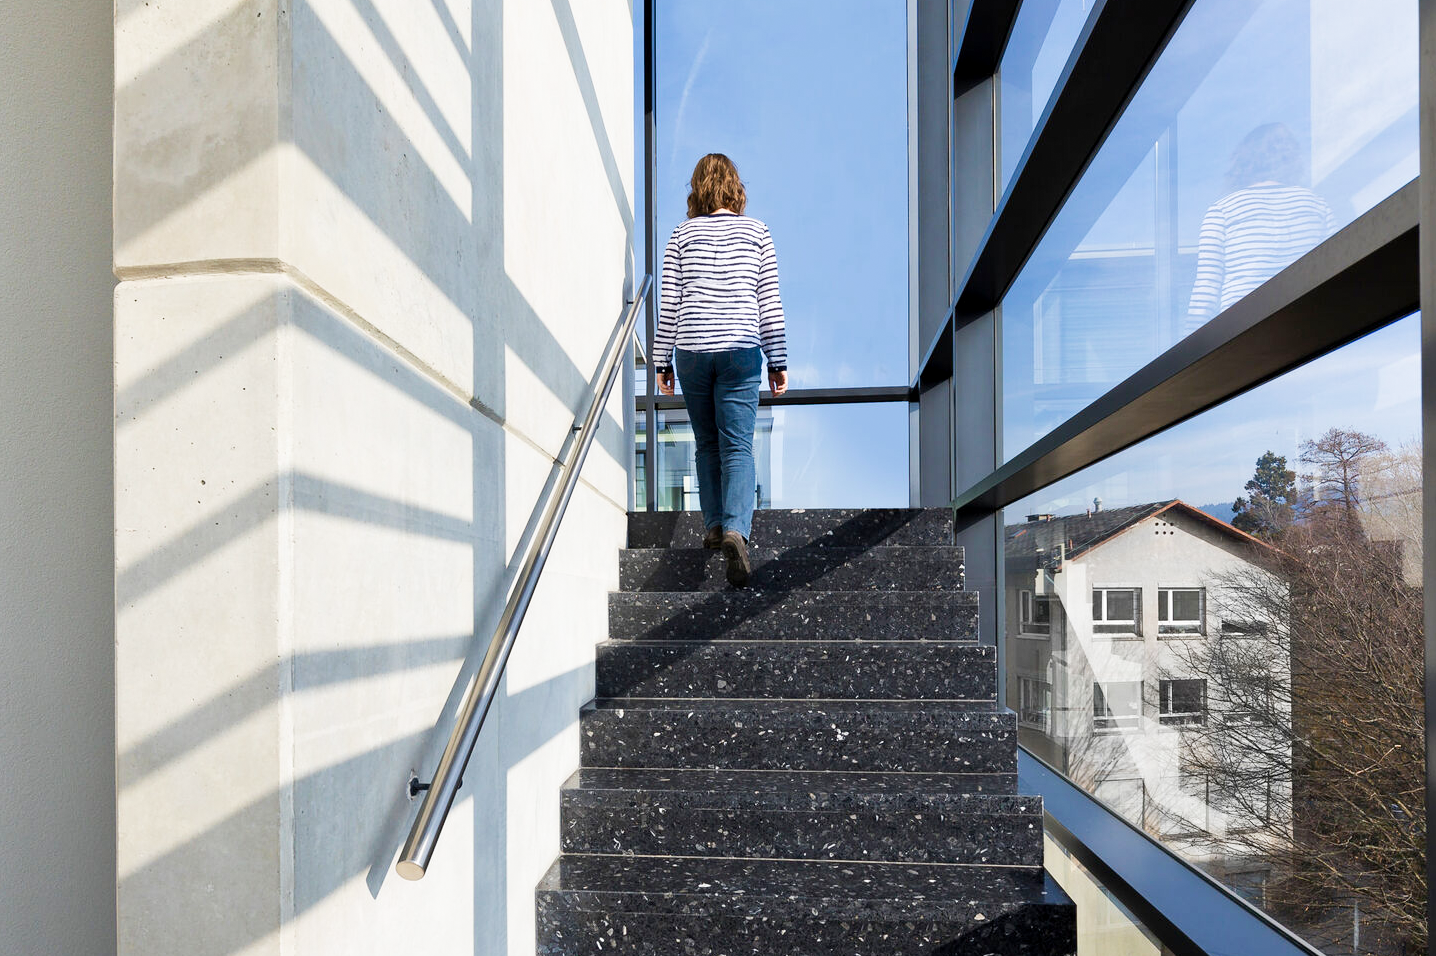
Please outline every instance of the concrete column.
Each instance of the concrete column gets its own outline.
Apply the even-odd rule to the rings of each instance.
[[[120,953],[533,952],[533,886],[557,852],[557,788],[578,762],[577,709],[592,693],[592,645],[606,635],[606,592],[615,585],[627,493],[620,390],[599,438],[428,878],[415,885],[393,878],[391,863],[416,808],[403,794],[410,773],[431,774],[459,698],[498,614],[506,573],[627,293],[632,227],[632,27],[625,0],[194,0],[181,4],[121,0],[116,29],[116,550]]]

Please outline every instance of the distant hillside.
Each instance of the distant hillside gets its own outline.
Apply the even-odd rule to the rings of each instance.
[[[1230,523],[1235,514],[1230,504],[1225,504],[1205,504],[1197,506],[1199,510],[1223,522]]]

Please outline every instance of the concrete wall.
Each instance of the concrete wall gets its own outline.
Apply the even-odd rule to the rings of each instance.
[[[0,514],[0,761],[7,795],[0,805],[0,952],[100,956],[114,951],[114,900],[112,510],[110,197],[111,5],[93,0],[58,0],[6,12],[0,36],[0,267]]]
[[[627,491],[618,389],[427,878],[408,885],[391,868],[416,807],[403,794],[410,771],[431,774],[461,693],[500,609],[506,572],[632,282],[632,12],[624,0],[188,0],[183,4],[120,0],[116,10],[116,551],[120,953],[534,952],[533,886],[558,852],[558,787],[578,762],[577,710],[592,694],[593,645],[606,634],[606,592],[614,587]]]

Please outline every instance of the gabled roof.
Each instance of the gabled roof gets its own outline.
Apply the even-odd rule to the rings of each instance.
[[[1270,550],[1269,545],[1212,516],[1177,499],[1067,516],[1052,516],[1005,526],[1005,556],[1010,567],[1027,564],[1056,569],[1062,560],[1074,560],[1149,518],[1169,512],[1180,513],[1231,537],[1234,541]]]

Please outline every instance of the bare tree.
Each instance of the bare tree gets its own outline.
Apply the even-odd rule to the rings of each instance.
[[[1311,521],[1332,512],[1344,521],[1356,520],[1362,503],[1360,481],[1363,469],[1373,457],[1387,451],[1387,444],[1380,439],[1362,432],[1332,427],[1319,438],[1302,442],[1300,462],[1313,470],[1303,475],[1313,488],[1314,500],[1306,504],[1306,520]]]
[[[1392,951],[1425,952],[1426,922],[1422,593],[1408,582],[1403,550],[1368,535],[1372,500],[1411,501],[1412,488],[1399,488],[1402,464],[1383,464],[1387,446],[1369,436],[1334,429],[1303,450],[1302,461],[1314,467],[1318,497],[1296,523],[1272,539],[1279,549],[1207,582],[1218,632],[1177,649],[1182,672],[1206,676],[1210,711],[1206,723],[1183,732],[1182,759],[1192,772],[1205,774],[1225,821],[1204,837],[1214,856],[1261,861],[1273,871],[1267,900],[1290,924],[1335,941],[1350,930],[1350,917],[1333,921],[1332,907],[1356,902],[1366,919],[1368,938],[1377,927]]]

